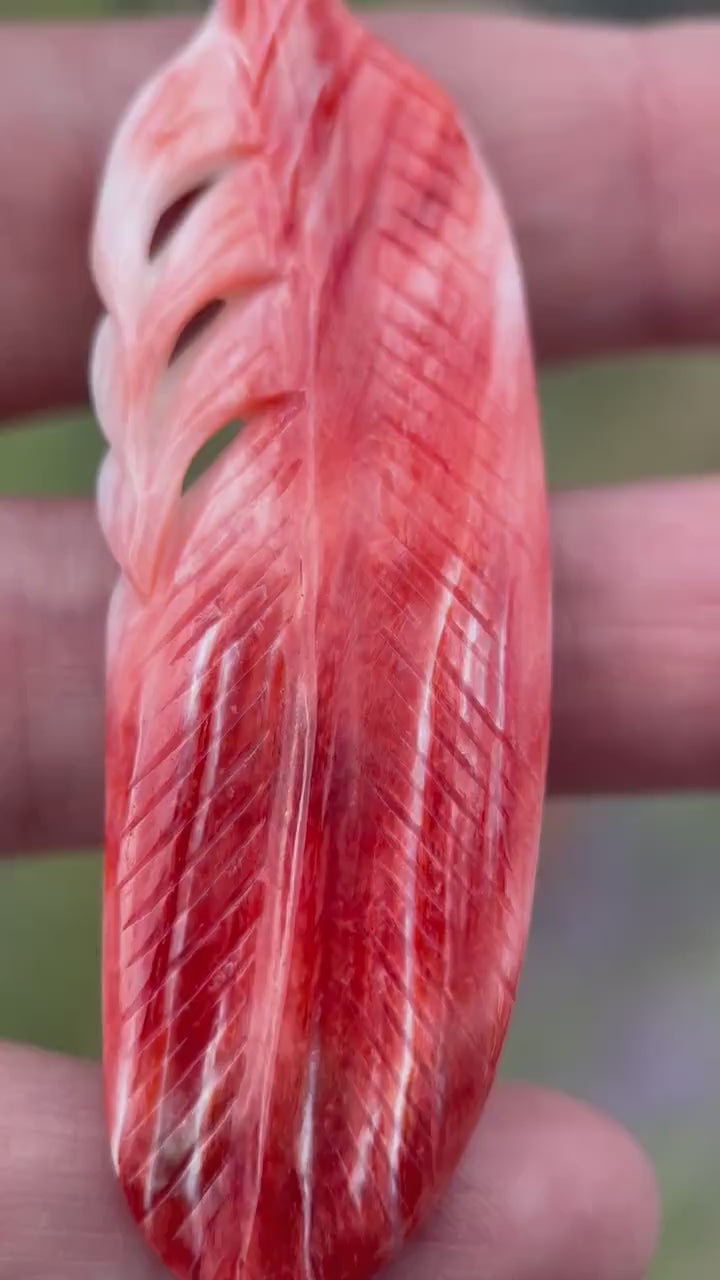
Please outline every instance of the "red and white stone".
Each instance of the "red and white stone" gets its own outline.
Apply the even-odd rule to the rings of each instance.
[[[106,1089],[113,1158],[128,1201],[148,1241],[178,1276],[202,1280],[358,1280],[371,1274],[427,1212],[453,1169],[486,1098],[503,1040],[528,926],[543,789],[549,702],[549,584],[544,487],[533,378],[519,274],[503,211],[487,174],[443,93],[372,38],[333,0],[238,0],[217,5],[188,48],[141,96],[119,131],[104,178],[94,240],[94,270],[107,310],[93,356],[94,398],[110,447],[99,486],[99,516],[123,574],[112,603],[108,639],[107,814],[104,987]],[[201,445],[234,417],[246,422],[236,439],[186,494],[184,474]],[[166,235],[157,234],[168,208],[188,196]]]

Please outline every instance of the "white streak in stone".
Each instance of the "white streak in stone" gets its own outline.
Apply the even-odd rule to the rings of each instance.
[[[119,1064],[115,1085],[114,1120],[111,1142],[111,1156],[115,1171],[119,1171],[120,1146],[125,1127],[125,1122],[130,1095],[130,1084],[132,1064],[132,1057],[120,1049]]]
[[[172,976],[166,979],[163,1002],[163,1024],[166,1033],[158,1104],[156,1109],[152,1148],[152,1157],[147,1173],[144,1194],[144,1207],[146,1212],[150,1211],[156,1188],[158,1165],[162,1149],[168,1091],[169,1033],[176,990],[182,970],[176,963],[185,945],[190,914],[193,875],[189,875],[185,883],[185,897],[183,907],[177,911],[172,929],[168,960],[168,964],[176,966]],[[216,623],[207,629],[197,647],[191,677],[185,721],[191,727],[196,725],[199,706],[200,692],[220,624]],[[222,719],[223,704],[217,700],[213,713],[213,728],[212,741],[217,749],[213,760],[211,746],[203,776],[202,790],[204,796],[212,784],[208,779],[209,772],[214,777],[217,760],[218,730],[215,722],[218,711]],[[194,820],[190,841],[190,849],[196,848],[198,843],[198,825],[202,833],[206,816],[205,808],[201,808]]]
[[[357,1156],[350,1179],[349,1188],[351,1196],[358,1210],[361,1208],[362,1194],[367,1180],[369,1159],[370,1153],[377,1133],[380,1114],[379,1104],[376,1103],[371,1113],[370,1118],[362,1130],[357,1145]]]
[[[314,1275],[310,1253],[313,1172],[315,1109],[317,1082],[320,1055],[319,1048],[316,1044],[310,1053],[301,1125],[296,1148],[296,1159],[301,1188],[303,1219],[303,1263],[306,1280],[313,1280]]]
[[[505,673],[506,669],[508,602],[506,599],[503,615],[498,626],[496,690],[495,706],[492,710],[498,731],[492,746],[488,801],[488,848],[493,868],[496,864],[500,826],[501,779],[504,761],[504,748],[501,736],[505,729]]]
[[[218,688],[212,714],[211,731],[206,764],[203,774],[202,784],[198,800],[197,813],[190,840],[190,852],[196,851],[202,844],[209,807],[206,803],[214,788],[225,716],[225,711],[235,654],[235,650],[231,648],[224,651],[221,661]]]
[[[405,897],[403,920],[404,952],[403,984],[404,988],[403,1045],[399,1084],[393,1109],[393,1126],[389,1154],[391,1177],[390,1189],[394,1210],[398,1209],[398,1184],[400,1153],[410,1080],[414,1063],[414,1016],[413,997],[415,958],[415,922],[416,908],[417,838],[407,837],[412,840],[412,847],[407,849]],[[414,825],[421,829],[423,822],[425,789],[431,740],[432,688],[439,649],[461,570],[461,563],[457,558],[446,573],[450,581],[439,600],[434,640],[420,701],[412,785],[411,817]]]
[[[444,1053],[444,1044],[452,979],[452,944],[458,925],[465,926],[467,907],[465,894],[461,893],[459,902],[455,904],[453,889],[460,870],[460,883],[467,881],[472,869],[465,870],[457,867],[464,855],[456,846],[454,867],[451,858],[446,858],[444,866],[444,899],[445,933],[443,951],[443,1001],[442,1022],[438,1025],[437,1044],[435,1107],[435,1117],[440,1124],[444,1113],[446,1080]],[[473,690],[481,703],[486,705],[487,687],[487,663],[478,658],[477,649],[482,640],[478,618],[474,613],[470,618],[464,637],[464,646],[462,655],[458,721],[463,725],[470,722],[470,708],[469,691]],[[450,828],[457,837],[456,827],[462,820],[454,806],[454,820]],[[458,911],[458,921],[453,918],[453,911]]]
[[[225,992],[218,1005],[215,1020],[215,1029],[204,1055],[199,1096],[194,1109],[194,1131],[192,1153],[185,1180],[185,1198],[189,1213],[192,1217],[195,1245],[199,1254],[202,1248],[203,1221],[194,1211],[198,1206],[201,1196],[201,1185],[203,1140],[202,1135],[208,1113],[217,1084],[217,1059],[219,1046],[226,1028],[228,996]]]
[[[192,727],[197,721],[200,691],[212,649],[219,627],[219,623],[215,623],[206,630],[197,646],[189,688],[186,715],[186,722]]]
[[[197,852],[203,842],[206,822],[210,807],[208,799],[212,794],[215,785],[220,745],[224,723],[224,715],[231,670],[235,652],[226,650],[221,661],[219,687],[212,713],[211,734],[199,795],[188,846],[191,855]],[[181,954],[185,944],[190,911],[193,904],[194,868],[183,879],[183,893],[182,902],[178,901],[175,919],[172,929],[168,963],[173,964]]]
[[[146,1213],[150,1213],[155,1192],[159,1160],[162,1151],[164,1122],[168,1091],[168,1082],[167,1078],[169,1054],[168,1047],[170,1020],[178,977],[177,971],[166,981],[163,1005],[163,1023],[166,1034],[163,1056],[159,1094],[160,1100],[156,1107],[153,1138],[151,1147],[152,1155],[146,1177],[144,1192],[144,1208]],[[176,939],[175,931],[178,926],[176,922],[170,947],[174,947]],[[187,922],[183,921],[182,929],[183,937]]]
[[[462,684],[459,701],[459,724],[471,724],[472,713],[469,695],[471,690],[483,706],[487,707],[488,677],[489,656],[483,661],[478,658],[476,650],[484,639],[477,617],[473,615],[470,619],[465,636],[465,645],[461,669]],[[466,737],[463,741],[463,751],[469,759],[470,768],[478,776],[482,776],[483,766],[478,759],[477,749]],[[462,933],[467,923],[467,904],[466,895],[462,893],[457,904],[458,917],[453,926]],[[449,865],[446,861],[445,872],[446,906],[446,922],[450,921],[451,891],[454,878]],[[445,967],[447,978],[449,967],[448,949],[451,933],[448,928],[445,950]],[[461,881],[472,880],[473,868],[469,868],[459,876]],[[469,839],[472,846],[476,835],[474,831]],[[458,849],[458,861],[462,856]]]
[[[478,681],[474,680],[474,664],[477,660],[475,650],[478,643],[480,628],[477,616],[473,614],[468,625],[461,672],[463,687],[461,691],[460,708],[460,717],[463,722],[467,722],[469,710],[469,701],[466,690],[473,689],[479,701],[485,706],[486,700],[487,672],[487,665],[481,665]]]

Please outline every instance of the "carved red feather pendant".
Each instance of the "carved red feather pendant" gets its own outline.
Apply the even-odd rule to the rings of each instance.
[[[528,926],[543,791],[549,706],[549,580],[544,486],[533,377],[518,268],[501,204],[451,105],[435,86],[371,37],[333,0],[239,0],[217,4],[191,44],[143,93],[119,130],[103,181],[94,240],[94,270],[107,310],[92,359],[96,408],[110,445],[98,490],[101,523],[122,571],[109,619],[104,994],[106,1091],[114,1165],[145,1238],[178,1276],[212,1280],[363,1280],[426,1214],[453,1169],[488,1093],[505,1032]],[[203,476],[183,493],[188,466],[205,441],[239,418],[244,426]]]

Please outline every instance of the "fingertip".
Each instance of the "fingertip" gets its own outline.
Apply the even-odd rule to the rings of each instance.
[[[655,1177],[647,1157],[634,1140],[612,1120],[569,1098],[533,1088],[502,1086],[495,1091],[441,1207],[400,1259],[385,1274],[385,1280],[536,1280],[641,1280],[654,1250],[658,1227],[658,1198]],[[123,1202],[110,1167],[101,1104],[100,1076],[96,1066],[37,1051],[5,1047],[0,1052],[0,1089],[5,1103],[0,1114],[0,1280],[46,1280],[50,1273],[59,1280],[158,1280],[167,1273],[145,1248]]]
[[[438,1211],[407,1252],[391,1270],[387,1280],[531,1280],[642,1280],[655,1249],[658,1232],[658,1192],[652,1165],[635,1140],[615,1122],[582,1103],[545,1090],[502,1085],[495,1090],[465,1156]]]
[[[509,1088],[498,1090],[487,1115],[486,1159],[511,1178],[501,1238],[515,1237],[521,1250],[517,1273],[539,1280],[642,1280],[658,1243],[659,1199],[655,1173],[648,1157],[634,1137],[611,1118],[578,1100],[543,1089]],[[482,1125],[479,1140],[482,1153]]]
[[[0,1280],[127,1280],[161,1280],[169,1274],[147,1250],[129,1214],[111,1167],[103,1117],[101,1080],[97,1065],[34,1049],[4,1045],[0,1049],[0,1200]]]
[[[548,1148],[553,1142],[552,1176],[547,1179],[544,1192],[548,1214],[556,1205],[563,1212],[565,1221],[562,1255],[576,1259],[573,1271],[562,1271],[563,1256],[557,1256],[556,1269],[539,1272],[543,1279],[568,1275],[568,1280],[639,1280],[645,1276],[657,1245],[659,1229],[659,1191],[655,1172],[649,1157],[635,1137],[613,1119],[582,1102],[562,1095],[532,1090],[531,1096],[541,1128],[536,1137],[541,1147],[546,1124]]]

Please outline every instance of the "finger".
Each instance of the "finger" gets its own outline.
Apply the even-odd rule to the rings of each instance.
[[[115,570],[97,528],[91,502],[0,500],[0,547],[10,549],[0,559],[0,851],[93,846],[100,841],[102,831],[104,644],[105,613]]]
[[[550,785],[555,792],[716,787],[720,784],[720,581],[715,548],[720,544],[720,480],[709,480],[558,495],[552,500],[555,653]],[[92,508],[86,503],[0,502],[0,546],[14,548],[0,563],[0,850],[97,844],[101,838],[103,640],[104,612],[115,571],[97,533]]]
[[[518,1280],[640,1280],[656,1239],[657,1201],[653,1176],[642,1153],[613,1123],[570,1100],[530,1089],[506,1087],[497,1089],[441,1209],[406,1256],[386,1272],[387,1280]],[[6,1047],[0,1054],[0,1275],[28,1280],[91,1280],[158,1280],[167,1274],[144,1250],[122,1202],[109,1165],[97,1067],[38,1052]]]
[[[33,1050],[2,1045],[0,1057],[0,1280],[108,1280],[169,1280],[168,1272],[151,1256],[131,1224],[124,1200],[110,1167],[104,1127],[100,1073],[97,1066]]]
[[[7,176],[0,195],[0,281],[0,332],[0,414],[7,416],[86,400],[88,346],[98,307],[88,268],[88,242],[97,184],[111,132],[130,95],[190,30],[189,24],[137,23],[122,24],[3,25],[0,43],[0,115],[14,124],[0,135],[0,171]]]
[[[497,1086],[440,1209],[401,1259],[388,1271],[387,1280],[540,1280],[634,1280],[644,1275],[656,1243],[658,1207],[655,1178],[646,1158],[629,1136],[611,1121],[567,1097],[525,1087]]]
[[[664,483],[558,495],[553,502],[554,642],[553,724],[549,780],[555,791],[621,792],[631,790],[708,789],[720,786],[720,573],[716,549],[720,543],[720,480]]]
[[[475,16],[378,14],[376,23],[450,88],[481,141],[502,189],[519,244],[527,281],[536,341],[540,356],[565,356],[651,344],[716,341],[720,333],[720,269],[707,264],[720,262],[720,157],[705,124],[720,114],[720,23],[706,22],[616,28],[583,23],[491,19]]]
[[[378,31],[447,85],[483,144],[507,200],[527,275],[534,331],[540,355],[572,354],[660,341],[709,342],[720,335],[720,183],[720,156],[707,122],[720,114],[720,25],[707,22],[636,31],[544,22],[492,20],[474,14],[386,13],[367,15]],[[13,178],[4,184],[0,205],[3,233],[0,239],[0,411],[9,414],[84,398],[86,351],[96,305],[86,269],[86,249],[93,193],[111,129],[136,85],[188,35],[189,25],[164,21],[144,24],[5,28],[0,46],[0,113],[15,124],[0,137],[0,170]]]

